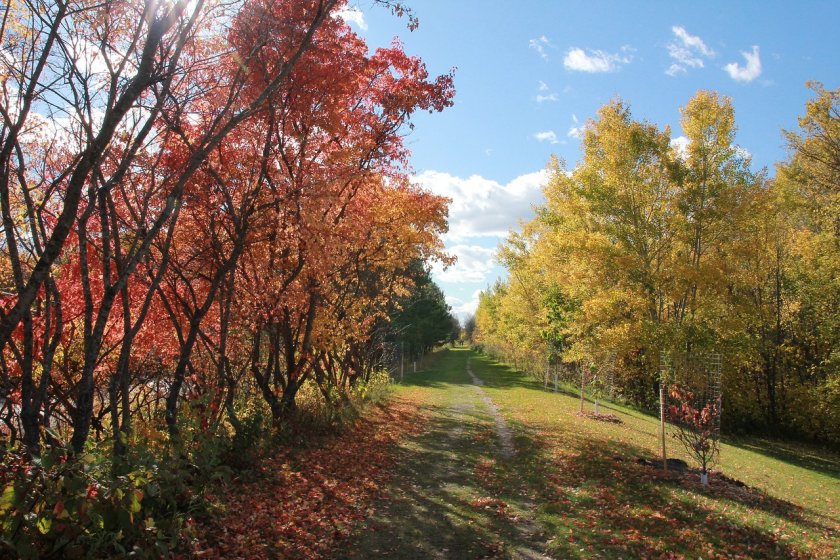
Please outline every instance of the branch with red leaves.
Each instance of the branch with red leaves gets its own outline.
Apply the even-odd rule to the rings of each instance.
[[[669,392],[670,398],[675,404],[670,405],[666,411],[666,417],[676,428],[673,437],[682,443],[685,448],[700,465],[703,474],[707,474],[707,468],[715,459],[719,452],[718,421],[720,414],[720,402],[708,402],[701,408],[695,408],[695,397],[694,393],[678,386],[671,386]]]

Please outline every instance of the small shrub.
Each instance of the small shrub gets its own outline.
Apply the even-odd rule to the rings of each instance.
[[[10,451],[3,457],[0,502],[0,525],[2,529],[2,549],[11,556],[23,559],[36,558],[67,558],[119,556],[132,553],[137,557],[155,558],[168,555],[178,543],[183,517],[159,516],[159,502],[170,500],[163,488],[165,482],[154,471],[144,467],[136,468],[129,473],[115,476],[111,475],[111,462],[95,450],[73,458],[60,448],[45,450],[41,457],[28,458],[20,450]]]
[[[677,431],[673,433],[673,437],[682,443],[685,448],[700,465],[703,475],[707,475],[707,468],[717,457],[719,450],[719,442],[717,426],[720,413],[720,402],[708,402],[701,408],[696,408],[694,404],[694,393],[673,385],[670,389],[670,397],[676,403],[668,407],[667,412],[668,420],[676,426]]]
[[[358,400],[376,403],[384,399],[389,390],[391,381],[388,370],[382,369],[371,373],[367,380],[361,379],[358,381],[353,389],[353,397]]]

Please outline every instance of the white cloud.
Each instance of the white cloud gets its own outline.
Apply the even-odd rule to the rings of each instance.
[[[667,45],[670,58],[674,61],[666,71],[666,74],[674,76],[680,73],[685,73],[688,68],[700,68],[704,67],[704,58],[711,58],[715,56],[714,51],[704,43],[700,37],[691,35],[681,26],[673,26],[672,31],[676,39]]]
[[[567,52],[564,58],[564,67],[569,70],[591,73],[611,72],[618,70],[622,64],[627,64],[631,62],[633,49],[628,46],[623,46],[620,53],[613,54],[598,50],[576,48],[570,48]]]
[[[585,127],[586,125],[578,126],[579,121],[576,114],[572,114],[572,118],[573,124],[569,129],[567,133],[567,137],[578,139],[582,138]]]
[[[690,144],[690,140],[685,136],[682,135],[670,140],[670,145],[672,149],[674,149],[678,157],[684,160],[688,157],[688,148]],[[732,143],[731,147],[738,156],[744,159],[752,159],[752,154],[747,149]]]
[[[543,202],[542,186],[548,181],[547,171],[543,170],[521,175],[504,184],[476,175],[465,178],[458,177],[447,173],[429,170],[413,177],[413,181],[430,191],[451,198],[449,213],[449,231],[444,237],[447,252],[457,257],[456,263],[445,270],[438,264],[432,266],[433,277],[444,289],[453,314],[463,320],[474,313],[478,305],[478,297],[482,288],[488,286],[496,276],[503,273],[495,259],[497,244],[512,231],[520,228],[520,220],[531,220],[534,215],[534,206]]]
[[[82,37],[76,37],[68,43],[68,53],[74,62],[79,71],[84,75],[91,75],[100,80],[104,80],[108,72],[108,66],[98,46],[94,43]]]
[[[345,6],[336,12],[336,15],[342,19],[348,24],[352,24],[362,31],[368,31],[368,26],[366,20],[365,22],[364,14],[358,6]]]
[[[673,26],[672,31],[674,34],[680,41],[682,45],[705,56],[709,57],[714,56],[714,51],[704,43],[704,41],[698,36],[691,36],[682,26]]]
[[[482,291],[481,289],[477,289],[470,295],[470,299],[467,301],[455,296],[446,296],[445,298],[446,302],[450,307],[453,314],[463,322],[469,317],[474,315],[479,303],[479,296]]]
[[[34,111],[29,113],[24,127],[19,134],[22,142],[48,142],[72,152],[78,152],[84,149],[86,140],[85,129],[76,108],[68,106],[60,110],[55,110],[48,115],[44,115]],[[89,119],[89,124],[93,131],[97,131],[102,125],[105,115],[104,108],[92,108],[89,115],[85,115],[85,119]],[[125,131],[126,118],[118,126],[118,131]],[[128,119],[136,118],[138,114],[135,110],[128,114]]]
[[[529,40],[529,48],[535,49],[543,60],[547,60],[549,59],[548,55],[546,51],[546,47],[553,47],[553,46],[549,39],[544,35],[543,35],[538,38]]]
[[[752,52],[740,52],[746,61],[746,66],[741,66],[735,62],[725,65],[724,69],[733,80],[744,82],[750,82],[761,75],[762,69],[758,46],[752,46]]]
[[[546,141],[552,143],[550,144],[555,144],[559,143],[556,133],[550,130],[548,131],[544,131],[535,133],[534,138],[541,142]]]
[[[452,306],[452,311],[463,321],[465,320],[470,316],[474,315],[477,309],[479,302],[479,296],[482,291],[483,290],[479,289],[474,291],[469,301],[464,302],[457,306]]]
[[[17,120],[21,105],[23,100],[19,93],[19,89],[13,80],[6,80],[3,85],[5,90],[0,96],[0,103],[3,103],[3,107],[6,112],[9,119],[13,122]],[[3,67],[0,71],[0,75],[8,75],[8,71]],[[7,68],[12,65],[6,65]]]
[[[675,150],[677,154],[681,159],[685,159],[688,154],[688,146],[690,141],[687,137],[683,136],[679,136],[670,140],[670,146]]]
[[[550,87],[544,81],[540,80],[538,87],[538,93],[535,98],[538,103],[542,103],[547,101],[554,102],[559,101],[559,96],[555,93],[550,91]]]
[[[446,303],[452,307],[461,304],[463,304],[463,300],[455,296],[450,295],[446,295],[445,298]]]
[[[495,265],[495,249],[474,245],[459,244],[447,247],[447,252],[457,257],[457,261],[445,270],[437,264],[434,270],[436,279],[442,282],[455,283],[470,283],[483,282]]]
[[[748,160],[752,158],[752,153],[745,148],[738,146],[733,146],[734,149],[737,155],[743,159]]]
[[[414,176],[413,180],[432,192],[452,199],[449,209],[449,231],[445,237],[446,242],[462,243],[467,239],[482,237],[494,237],[496,242],[507,235],[510,230],[517,228],[519,219],[528,220],[533,216],[533,206],[543,201],[542,187],[547,181],[547,172],[542,170],[522,175],[505,184],[476,175],[465,178],[454,176],[447,173],[429,170]]]

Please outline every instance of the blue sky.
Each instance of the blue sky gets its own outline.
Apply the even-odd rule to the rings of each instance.
[[[679,110],[698,89],[711,89],[732,98],[738,127],[737,143],[752,155],[754,169],[769,168],[786,156],[781,128],[794,129],[810,93],[804,82],[814,79],[833,89],[840,85],[840,2],[604,2],[424,0],[408,1],[421,25],[410,33],[405,22],[367,0],[351,1],[345,17],[374,49],[399,37],[408,53],[421,56],[432,74],[442,74],[455,67],[456,105],[441,114],[417,116],[415,129],[407,138],[416,180],[429,189],[452,198],[447,246],[459,259],[456,265],[434,274],[454,311],[462,316],[475,309],[477,294],[505,272],[493,262],[493,252],[508,231],[533,216],[532,205],[540,203],[545,164],[553,153],[573,167],[581,156],[576,131],[605,103],[618,96],[630,104],[634,117],[672,128],[672,138],[680,138]]]

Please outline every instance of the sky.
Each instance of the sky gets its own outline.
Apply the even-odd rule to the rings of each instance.
[[[752,156],[753,169],[774,174],[774,164],[787,157],[782,129],[794,130],[812,92],[806,86],[807,80],[816,80],[833,90],[840,85],[840,1],[778,1],[564,2],[548,0],[406,0],[421,24],[410,32],[406,22],[370,0],[351,0],[343,18],[374,48],[389,45],[397,38],[408,53],[422,58],[433,76],[455,69],[455,105],[439,114],[417,114],[414,128],[407,136],[414,182],[452,199],[449,210],[450,230],[443,241],[459,261],[447,269],[433,268],[433,275],[456,315],[463,319],[476,309],[479,293],[506,273],[494,260],[495,250],[508,233],[533,217],[533,206],[541,204],[546,164],[553,154],[564,160],[570,170],[580,160],[580,131],[602,105],[618,97],[629,104],[634,118],[670,127],[673,141],[680,142],[680,109],[700,89],[714,90],[732,99],[738,130],[735,142]]]

